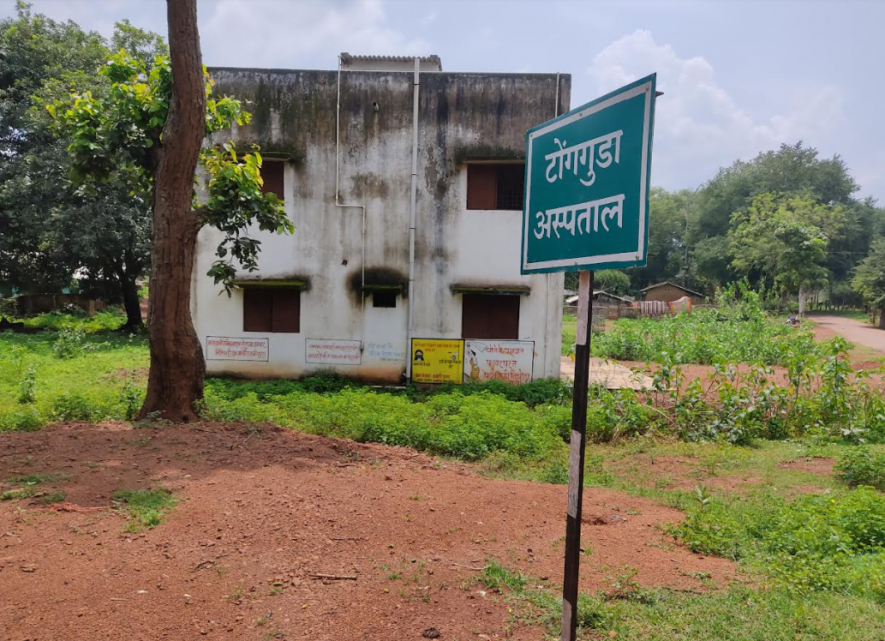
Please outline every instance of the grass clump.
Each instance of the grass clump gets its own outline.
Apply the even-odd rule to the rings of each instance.
[[[38,498],[44,503],[49,504],[64,501],[66,496],[62,491],[43,492],[41,487],[45,484],[62,481],[70,478],[70,474],[60,473],[40,473],[36,474],[14,476],[6,479],[6,483],[14,487],[1,493],[0,500],[20,500],[30,498]]]
[[[848,452],[842,456],[834,469],[838,478],[850,486],[854,487],[861,486],[869,486],[881,490],[885,490],[885,453],[875,451],[867,447],[859,447]]]
[[[161,523],[163,518],[176,504],[177,500],[171,491],[164,488],[154,489],[124,490],[116,491],[113,496],[113,501],[128,510],[131,517],[126,531],[139,531],[146,528],[152,529]]]
[[[518,620],[533,625],[543,626],[551,634],[557,634],[561,624],[562,602],[559,594],[548,588],[537,584],[531,585],[528,577],[519,572],[505,567],[494,561],[489,561],[478,579],[479,583],[490,590],[504,595],[523,606],[514,610],[514,617]],[[606,629],[610,624],[602,599],[581,594],[578,603],[578,629],[581,634]]]

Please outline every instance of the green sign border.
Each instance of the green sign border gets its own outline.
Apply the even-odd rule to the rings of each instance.
[[[656,73],[640,79],[546,122],[529,129],[526,133],[526,161],[521,258],[521,273],[526,274],[571,271],[613,269],[645,265],[647,259],[649,198],[656,95]],[[622,254],[595,255],[574,259],[544,261],[528,263],[526,238],[529,232],[530,216],[528,211],[531,182],[532,140],[542,133],[548,134],[580,118],[599,112],[612,105],[643,93],[647,93],[643,131],[643,151],[646,155],[640,186],[640,224],[639,251],[630,258]]]

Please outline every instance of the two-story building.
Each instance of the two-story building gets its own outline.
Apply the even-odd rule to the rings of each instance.
[[[205,276],[213,260],[219,232],[206,228],[199,237],[192,303],[195,326],[204,348],[209,373],[264,377],[298,377],[329,368],[360,380],[386,382],[498,378],[515,382],[559,375],[563,274],[520,275],[520,254],[526,130],[569,110],[570,76],[563,74],[443,73],[439,59],[341,55],[337,71],[212,68],[216,95],[230,95],[246,101],[253,122],[210,142],[232,139],[241,151],[260,144],[265,188],[278,194],[295,226],[295,235],[255,234],[262,241],[258,272],[242,273],[230,298]]]

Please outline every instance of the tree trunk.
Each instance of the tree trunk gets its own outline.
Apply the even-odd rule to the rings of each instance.
[[[163,133],[163,145],[154,181],[152,263],[150,286],[150,370],[146,398],[137,418],[157,417],[176,422],[187,422],[198,419],[196,403],[202,399],[205,367],[200,343],[193,326],[190,311],[191,281],[198,229],[197,217],[192,206],[194,176],[204,133],[206,104],[195,0],[167,0],[170,56],[173,82],[169,112]]]
[[[805,296],[805,288],[804,284],[800,284],[799,288],[798,297],[798,314],[801,319],[805,316],[806,305]]]
[[[885,330],[885,307],[881,307],[878,311],[878,328],[884,330]]]
[[[124,308],[127,316],[127,321],[123,328],[127,330],[136,330],[140,331],[144,327],[141,312],[140,300],[138,294],[138,287],[135,277],[123,273],[120,278],[121,284]]]

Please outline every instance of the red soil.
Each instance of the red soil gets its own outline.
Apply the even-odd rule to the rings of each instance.
[[[439,461],[404,449],[307,436],[270,427],[252,436],[242,425],[207,425],[132,430],[127,424],[57,426],[37,433],[0,435],[0,477],[52,472],[72,475],[46,487],[67,492],[67,502],[52,509],[35,500],[3,501],[0,510],[0,639],[56,640],[262,639],[277,631],[287,639],[420,639],[423,629],[438,628],[444,639],[487,638],[542,639],[543,630],[513,624],[506,601],[473,582],[489,558],[521,571],[555,590],[561,577],[566,487],[534,483],[483,479],[470,465]],[[590,591],[609,588],[610,578],[633,566],[640,585],[702,590],[697,572],[709,573],[721,585],[735,576],[735,567],[728,561],[696,555],[674,544],[656,525],[680,520],[681,513],[650,501],[594,488],[585,492],[585,545],[589,554],[582,560],[582,589]],[[160,526],[141,533],[125,533],[126,517],[110,507],[114,490],[157,487],[172,489],[180,501]],[[336,580],[314,578],[318,574],[356,577]]]

